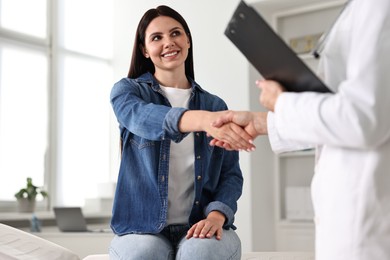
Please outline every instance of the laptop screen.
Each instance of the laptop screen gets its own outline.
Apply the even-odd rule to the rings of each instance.
[[[80,207],[54,207],[53,210],[54,210],[56,222],[59,229],[64,232],[84,232],[88,231],[86,221],[83,215],[82,211]]]

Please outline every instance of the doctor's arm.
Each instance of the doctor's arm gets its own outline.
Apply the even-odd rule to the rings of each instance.
[[[390,89],[387,85],[390,81],[390,75],[387,71],[390,64],[390,2],[385,0],[378,0],[375,5],[370,2],[361,1],[357,10],[361,11],[358,15],[352,16],[334,29],[333,38],[329,38],[323,56],[324,72],[327,84],[334,89],[335,93],[318,93],[310,92],[296,93],[286,92],[279,96],[274,108],[275,112],[275,123],[278,133],[282,139],[316,144],[358,149],[369,149],[380,146],[389,140],[390,134],[390,118],[388,114],[389,109]],[[348,34],[344,29],[350,27]],[[341,45],[345,49],[340,49]]]

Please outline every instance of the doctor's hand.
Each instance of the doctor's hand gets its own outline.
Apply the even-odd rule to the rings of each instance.
[[[229,111],[228,113],[221,115],[218,119],[213,122],[212,126],[217,127],[221,127],[228,123],[232,122],[242,127],[253,139],[260,135],[267,135],[267,112],[261,112],[239,111]],[[218,146],[229,150],[228,144],[224,143],[221,139],[214,138],[209,144],[213,146]]]
[[[192,238],[190,237],[197,238],[210,238],[215,235],[216,239],[219,240],[222,238],[222,232],[223,234],[222,228],[225,221],[226,220],[225,215],[218,211],[212,211],[208,214],[207,218],[200,221],[192,226],[188,231],[186,237],[188,239]]]
[[[226,110],[222,111],[214,111],[216,112],[201,110],[189,110],[184,112],[179,122],[178,127],[180,132],[184,133],[200,131],[206,132],[208,135],[212,137],[222,141],[227,144],[227,146],[233,150],[250,150],[254,148],[254,146],[252,143],[252,136],[250,135],[240,126],[231,122],[226,123],[219,127],[212,126],[212,123],[225,114],[230,112]]]
[[[266,108],[271,111],[274,112],[276,102],[280,94],[285,91],[284,87],[282,85],[275,81],[269,80],[258,80],[257,82],[256,80],[256,85],[262,90],[259,99],[260,103]]]
[[[211,136],[215,139],[222,141],[224,145],[220,147],[230,150],[254,150],[255,148],[252,142],[253,138],[251,134],[240,126],[236,124],[231,122],[227,122],[217,127],[212,124],[219,118],[217,116],[210,124],[210,125],[206,127],[206,132],[208,136]]]

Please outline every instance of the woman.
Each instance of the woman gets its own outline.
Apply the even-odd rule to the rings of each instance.
[[[226,112],[208,112],[227,110],[226,104],[219,98],[203,90],[194,80],[191,34],[186,22],[177,12],[166,6],[160,6],[146,12],[139,22],[135,39],[132,59],[128,76],[115,84],[111,93],[111,102],[120,127],[122,157],[113,209],[111,227],[116,235],[110,246],[110,259],[240,259],[241,253],[240,240],[234,230],[234,215],[237,209],[237,201],[241,195],[243,181],[237,152],[229,152],[217,147],[213,148],[208,145],[210,138],[204,133],[231,141],[240,149],[252,149],[248,141],[251,137],[245,133],[243,138],[233,132],[242,129],[234,124],[227,125],[222,129],[215,128],[210,125],[216,118]]]
[[[390,259],[390,115],[390,75],[388,71],[390,64],[390,0],[354,0],[349,2],[327,37],[321,54],[320,67],[324,80],[334,93],[323,94],[310,92],[298,93],[284,92],[283,86],[273,81],[258,81],[261,90],[260,102],[270,111],[266,122],[266,113],[232,113],[218,122],[227,122],[231,121],[244,126],[257,126],[257,134],[268,133],[273,150],[277,153],[294,149],[294,144],[302,146],[313,144],[317,146],[315,173],[312,183],[312,195],[315,213],[316,239],[316,260],[375,260]],[[253,128],[246,127],[255,136]]]

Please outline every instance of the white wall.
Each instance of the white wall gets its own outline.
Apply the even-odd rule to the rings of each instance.
[[[222,97],[227,103],[230,109],[259,111],[264,110],[259,104],[258,100],[259,92],[254,83],[260,76],[247,62],[245,58],[223,34],[229,20],[240,0],[163,0],[159,1],[153,0],[134,1],[124,0],[115,0],[115,17],[114,58],[115,76],[118,80],[127,75],[135,31],[139,20],[144,12],[161,4],[165,4],[177,10],[187,21],[192,33],[194,45],[194,57],[196,81],[207,90]],[[277,204],[274,197],[275,187],[275,167],[274,162],[275,157],[270,148],[267,137],[260,137],[255,140],[257,150],[249,154],[245,152],[240,153],[240,162],[244,177],[244,186],[243,195],[239,201],[239,207],[236,219],[237,230],[242,242],[243,252],[254,251],[275,251],[275,208]],[[251,4],[271,23],[273,13],[295,7],[301,7],[316,3],[327,2],[323,0],[246,0],[247,3]]]
[[[119,79],[126,76],[129,67],[135,31],[139,21],[144,12],[150,8],[154,8],[162,4],[168,5],[180,13],[186,20],[192,33],[193,41],[195,74],[196,80],[202,87],[224,99],[230,109],[239,110],[246,110],[250,109],[249,96],[249,67],[247,61],[228,39],[223,34],[226,26],[240,0],[179,0],[163,1],[147,0],[139,1],[115,0],[115,10],[114,58],[115,78]],[[252,231],[252,212],[251,179],[252,175],[249,154],[244,152],[240,156],[241,167],[244,175],[244,191],[239,203],[239,208],[236,218],[237,231],[242,241],[243,252],[253,250]]]

